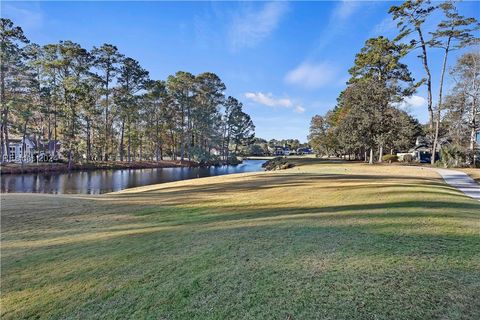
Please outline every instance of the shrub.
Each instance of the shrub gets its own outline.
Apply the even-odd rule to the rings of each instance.
[[[277,157],[276,158],[269,160],[262,165],[263,169],[264,167],[266,171],[282,170],[294,167],[294,164],[289,162],[287,158]]]
[[[200,166],[204,166],[215,165],[220,163],[220,159],[217,155],[213,155],[211,154],[206,150],[197,147],[193,147],[195,148],[192,148],[190,152],[191,152],[192,159],[197,162]]]
[[[407,154],[403,156],[403,162],[410,163],[412,163],[414,160],[413,155],[409,154]]]
[[[398,162],[398,157],[397,155],[387,154],[383,156],[382,155],[382,160],[386,162],[392,163],[393,162]]]
[[[452,144],[448,144],[448,145],[443,146],[440,151],[440,162],[445,168],[454,167],[458,167],[462,164],[465,163],[466,158],[466,154],[465,153],[461,148],[457,146]]]
[[[231,154],[231,156],[230,154],[227,160],[227,164],[232,165],[236,165],[242,163],[242,161],[238,159],[236,155]]]

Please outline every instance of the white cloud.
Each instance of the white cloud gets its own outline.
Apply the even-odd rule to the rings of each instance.
[[[257,103],[268,106],[273,107],[279,106],[288,108],[293,106],[293,102],[290,99],[286,98],[274,98],[274,96],[270,93],[265,93],[259,92],[255,93],[251,92],[248,92],[244,94],[246,98],[251,100]]]
[[[341,36],[343,34],[348,31],[355,22],[356,16],[360,16],[361,14],[360,10],[365,11],[371,6],[375,4],[375,2],[367,1],[345,1],[345,0],[337,3],[329,15],[328,22],[321,32],[316,47],[310,55],[317,55],[322,54],[325,48],[335,43]]]
[[[2,4],[2,16],[9,18],[13,21],[15,25],[21,26],[24,31],[27,30],[37,29],[42,27],[44,23],[44,18],[43,14],[38,7],[38,5],[29,6],[30,8],[15,6],[12,4]]]
[[[274,31],[284,15],[287,11],[288,7],[288,3],[284,2],[268,2],[259,10],[255,11],[251,9],[244,12],[233,18],[233,22],[230,28],[229,35],[229,41],[232,49],[236,50],[241,48],[254,46],[269,36]]]
[[[288,83],[302,86],[306,88],[312,89],[322,87],[332,82],[336,77],[338,72],[336,68],[329,64],[325,62],[315,64],[308,62],[304,62],[287,73],[284,80]]]
[[[305,108],[300,105],[301,104],[296,103],[289,98],[276,98],[272,93],[252,92],[246,92],[245,95],[246,98],[256,103],[270,107],[278,107],[289,108],[287,109],[293,108],[293,111],[297,113],[301,113],[305,112]]]
[[[425,106],[427,102],[427,100],[423,97],[416,95],[412,95],[412,96],[404,98],[402,102],[398,103],[397,106],[398,107],[402,109],[415,108],[419,108]]]
[[[358,1],[349,1],[343,0],[334,10],[332,14],[331,19],[335,19],[346,20],[352,16],[357,10],[359,6],[360,2]]]
[[[304,113],[305,111],[305,107],[304,109],[301,105],[297,105],[296,107],[295,105],[294,111],[297,113]]]
[[[394,34],[394,32],[397,32],[397,21],[393,20],[391,16],[387,16],[380,22],[374,26],[370,34],[372,36],[379,36],[381,35],[386,36],[390,36]]]

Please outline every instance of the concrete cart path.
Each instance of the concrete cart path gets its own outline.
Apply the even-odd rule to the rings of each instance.
[[[480,185],[473,180],[470,176],[463,172],[453,170],[441,169],[435,169],[442,177],[446,183],[456,188],[468,196],[476,200],[480,201]]]

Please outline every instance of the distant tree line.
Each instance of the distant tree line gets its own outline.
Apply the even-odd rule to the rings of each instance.
[[[272,139],[268,140],[257,137],[253,139],[252,144],[247,147],[244,147],[242,151],[244,155],[257,156],[265,156],[272,155],[275,150],[275,147],[279,146],[280,147],[288,147],[290,150],[295,151],[300,148],[306,148],[310,147],[308,143],[302,143],[297,139]]]
[[[75,161],[106,161],[161,160],[165,156],[175,159],[207,162],[213,159],[227,161],[234,156],[240,146],[249,144],[254,135],[254,126],[249,115],[244,112],[242,103],[233,97],[224,97],[225,85],[216,74],[207,72],[196,75],[180,71],[164,80],[150,80],[149,73],[135,59],[122,55],[115,45],[104,44],[89,51],[77,43],[66,41],[41,46],[30,42],[21,29],[10,20],[2,18],[0,23],[1,57],[1,158],[3,162],[8,152],[9,139],[13,133],[24,137],[32,135],[48,141],[60,140],[65,158],[71,163]]]
[[[317,115],[312,118],[309,138],[309,142],[319,153],[327,155],[341,155],[366,160],[373,164],[375,156],[380,163],[385,152],[405,151],[413,146],[416,137],[425,135],[432,151],[432,164],[436,161],[435,152],[439,147],[441,139],[451,142],[444,149],[452,148],[459,154],[463,152],[465,163],[472,163],[475,150],[475,135],[479,130],[480,99],[479,80],[479,50],[462,55],[450,73],[456,85],[448,97],[442,97],[450,52],[470,46],[478,46],[479,40],[474,34],[479,28],[478,22],[473,18],[467,18],[458,14],[454,1],[447,1],[434,6],[427,0],[409,0],[398,6],[392,6],[389,11],[399,28],[399,35],[393,40],[381,36],[367,40],[364,46],[356,56],[354,65],[349,71],[351,77],[345,90],[341,92],[337,100],[337,105],[324,116]],[[425,85],[427,90],[427,109],[429,116],[428,124],[424,127],[404,110],[399,107],[404,99],[414,94],[418,88]],[[443,52],[437,104],[433,105],[432,79],[429,52],[434,48]],[[413,79],[407,65],[402,63],[402,59],[409,54],[417,54],[421,60],[426,76],[418,82]],[[443,18],[434,31],[426,33],[425,22],[435,12],[442,12]]]

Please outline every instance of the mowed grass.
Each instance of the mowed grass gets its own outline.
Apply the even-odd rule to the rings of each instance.
[[[360,164],[326,164],[310,159],[298,162],[298,166],[290,170],[216,177],[149,186],[101,196],[66,196],[11,194],[2,195],[2,248],[1,259],[2,319],[38,318],[59,319],[117,318],[186,319],[480,319],[480,203],[447,186],[433,170],[409,167],[371,166]]]

